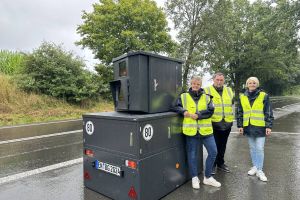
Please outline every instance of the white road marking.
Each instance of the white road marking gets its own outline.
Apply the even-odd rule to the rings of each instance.
[[[296,105],[300,105],[299,101],[298,103],[295,103],[283,106],[284,107],[280,107],[283,109],[293,107]]]
[[[284,134],[295,135],[300,134],[300,133],[292,132],[278,132],[275,131],[271,133],[278,134]]]
[[[64,122],[80,121],[81,120],[82,122],[82,119],[76,119],[72,120],[66,120],[62,121],[46,122],[42,123],[26,124],[22,125],[10,126],[1,127],[0,130],[3,129],[15,128],[20,127],[34,126],[43,125],[49,124],[53,124],[57,123],[58,124]]]
[[[48,134],[39,136],[30,137],[15,139],[10,140],[0,141],[0,145],[2,144],[6,144],[11,143],[24,141],[37,139],[51,137],[63,135],[65,135],[69,134],[82,132],[81,128],[80,130],[71,131],[56,133],[52,134]]]
[[[20,153],[7,155],[0,157],[0,159],[12,157],[17,156],[28,154],[37,152],[46,150],[58,148],[63,147],[71,146],[79,144],[82,144],[82,141],[78,142],[76,142],[68,144],[54,146],[48,147],[43,148],[31,151],[24,152]]]
[[[81,163],[83,162],[83,158],[79,158],[77,159],[71,160],[48,166],[32,170],[16,174],[8,176],[1,178],[0,179],[0,184],[1,184],[13,181],[30,176],[46,172],[52,170],[61,168],[76,164]]]

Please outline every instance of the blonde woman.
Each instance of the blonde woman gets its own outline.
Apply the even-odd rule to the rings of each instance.
[[[239,102],[237,110],[237,123],[238,129],[240,134],[247,136],[250,150],[250,154],[252,162],[252,166],[248,173],[251,176],[255,175],[262,181],[266,182],[267,178],[263,172],[264,154],[264,147],[266,136],[271,135],[271,131],[274,118],[268,94],[264,92],[259,87],[259,80],[255,77],[249,77],[246,82],[246,88],[245,92],[240,94]]]
[[[213,102],[211,100],[210,96],[205,94],[204,90],[201,88],[202,84],[202,78],[199,76],[193,76],[191,79],[191,86],[187,92],[181,94],[176,102],[176,106],[174,107],[174,111],[183,116],[183,122],[182,127],[186,140],[187,157],[188,163],[189,171],[192,177],[192,186],[195,190],[200,188],[200,181],[198,177],[198,159],[199,161],[198,152],[198,146],[203,144],[206,149],[208,153],[205,164],[205,171],[204,175],[203,184],[208,185],[215,187],[220,187],[221,183],[215,180],[212,174],[213,165],[217,154],[217,149],[214,138],[213,133],[213,129],[211,120],[214,110]]]

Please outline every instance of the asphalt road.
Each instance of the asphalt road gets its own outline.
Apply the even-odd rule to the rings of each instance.
[[[300,193],[297,189],[300,183],[300,105],[295,103],[300,100],[292,99],[274,98],[275,112],[278,118],[275,122],[272,136],[267,139],[265,151],[265,172],[269,179],[269,183],[263,183],[259,181],[254,177],[249,177],[245,174],[250,166],[250,162],[247,142],[245,137],[238,135],[234,129],[230,136],[226,155],[226,159],[232,170],[228,175],[221,172],[216,173],[216,179],[222,183],[222,187],[218,189],[201,184],[201,189],[196,191],[191,188],[191,184],[189,181],[162,199],[258,199],[300,199]],[[82,173],[82,132],[79,130],[74,132],[52,133],[40,136],[36,135],[31,139],[19,137],[15,137],[21,141],[17,141],[13,138],[0,140],[0,200],[5,200],[9,199],[13,200],[58,199],[86,200],[103,199],[107,198],[84,187]],[[294,104],[288,108],[287,104]],[[22,131],[21,133],[15,135],[22,135]]]

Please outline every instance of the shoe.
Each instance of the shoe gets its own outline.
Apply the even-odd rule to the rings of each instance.
[[[192,178],[192,187],[195,189],[200,189],[200,181],[198,177],[196,176]]]
[[[225,164],[221,164],[223,165],[218,166],[218,170],[219,169],[225,172],[229,173],[230,171],[227,165]]]
[[[256,173],[256,175],[261,181],[266,182],[267,182],[267,178],[262,170],[258,170]]]
[[[215,175],[216,173],[217,167],[215,166],[214,165],[211,173],[211,175]]]
[[[257,170],[256,166],[254,166],[248,171],[248,175],[252,176],[256,174],[257,172]]]
[[[204,177],[203,184],[208,185],[215,187],[220,187],[221,185],[221,183],[217,181],[211,176],[212,177],[208,178]]]

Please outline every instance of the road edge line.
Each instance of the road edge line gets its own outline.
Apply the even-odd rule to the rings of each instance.
[[[4,177],[0,178],[0,185],[6,183],[20,179],[34,175],[57,169],[80,163],[83,162],[83,158],[77,158],[79,159],[75,159],[59,163],[36,169],[20,173]]]

